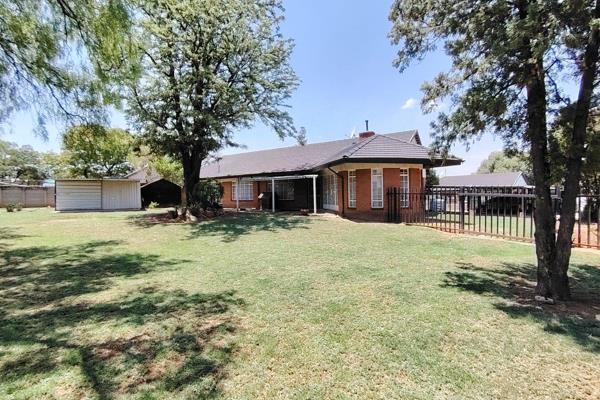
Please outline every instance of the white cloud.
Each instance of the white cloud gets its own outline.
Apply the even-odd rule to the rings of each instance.
[[[401,108],[404,109],[410,109],[414,108],[417,104],[417,100],[413,98],[410,98],[405,101]]]

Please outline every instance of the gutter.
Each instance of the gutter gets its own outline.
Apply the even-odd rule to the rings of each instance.
[[[345,192],[344,181],[343,176],[339,173],[335,171],[328,165],[327,168],[329,170],[341,179],[342,185],[341,190],[342,188],[342,210],[341,215],[344,216],[345,216]]]

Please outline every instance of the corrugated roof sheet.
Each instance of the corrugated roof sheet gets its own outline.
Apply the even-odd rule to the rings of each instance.
[[[521,186],[519,183],[522,173],[520,172],[505,172],[501,173],[476,174],[455,176],[448,176],[440,178],[440,186]]]
[[[385,159],[391,162],[406,160],[417,160],[430,161],[429,149],[414,142],[418,134],[414,131],[398,132],[385,135],[375,135],[365,139],[355,138],[287,147],[268,150],[257,151],[224,156],[215,162],[203,166],[201,170],[201,178],[208,178],[292,173],[312,171],[333,163],[340,162],[357,161],[369,159]],[[450,158],[448,164],[459,164],[461,160],[454,158]]]

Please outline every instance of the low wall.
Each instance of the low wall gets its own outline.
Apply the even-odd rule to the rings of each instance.
[[[23,205],[23,207],[38,207],[55,206],[55,187],[25,186],[0,186],[0,207],[4,207],[9,204],[15,204],[19,203]]]

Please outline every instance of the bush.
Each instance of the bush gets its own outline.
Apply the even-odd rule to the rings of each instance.
[[[158,207],[160,205],[156,202],[153,201],[149,203],[147,207],[149,209],[154,209]]]
[[[198,183],[194,188],[192,195],[192,200],[189,206],[196,209],[200,208],[205,211],[208,210],[218,210],[222,207],[219,203],[223,193],[223,188],[221,184],[213,180],[206,180]]]
[[[7,212],[14,212],[15,210],[15,205],[13,204],[7,204],[6,207]]]
[[[16,211],[21,211],[23,208],[23,204],[21,203],[17,203],[15,206]]]

